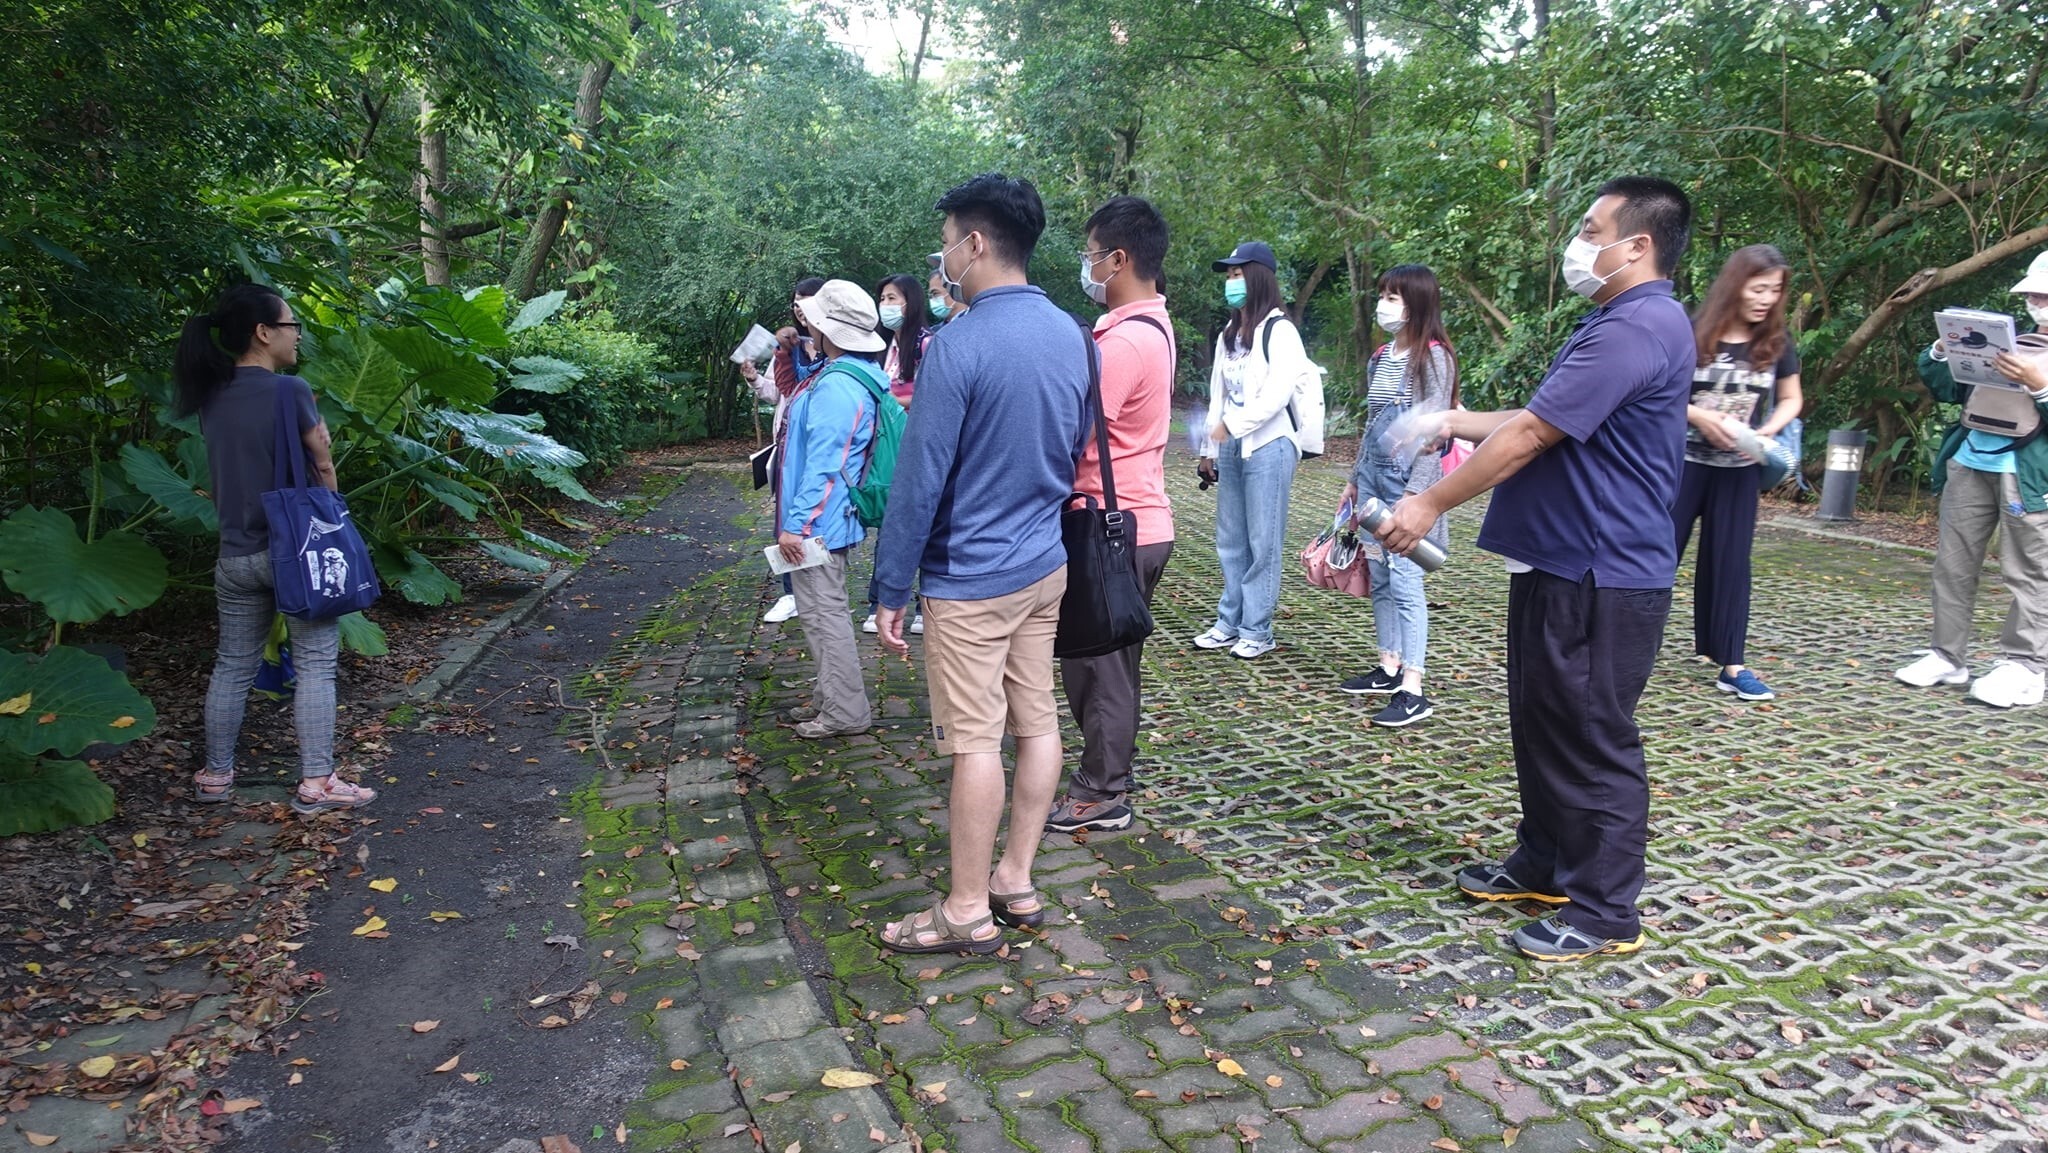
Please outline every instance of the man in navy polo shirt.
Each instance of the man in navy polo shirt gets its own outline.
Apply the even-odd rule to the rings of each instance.
[[[1677,559],[1670,512],[1679,487],[1690,382],[1697,355],[1692,329],[1669,278],[1688,241],[1692,208],[1682,189],[1660,178],[1626,177],[1604,183],[1563,258],[1566,284],[1597,304],[1565,344],[1524,410],[1445,414],[1440,434],[1484,442],[1462,466],[1422,493],[1403,498],[1380,535],[1389,548],[1405,554],[1447,510],[1497,486],[1477,543],[1505,557],[1511,573],[1507,663],[1511,728],[1523,811],[1516,852],[1505,862],[1468,867],[1457,876],[1462,892],[1487,901],[1533,900],[1565,908],[1514,933],[1517,949],[1538,960],[1559,961],[1638,950],[1643,940],[1635,902],[1644,883],[1648,806],[1647,770],[1634,710],[1655,662],[1670,606]]]

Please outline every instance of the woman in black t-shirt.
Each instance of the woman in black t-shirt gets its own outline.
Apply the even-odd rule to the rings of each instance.
[[[1772,700],[1776,695],[1744,662],[1751,593],[1751,553],[1758,508],[1761,466],[1753,453],[1799,415],[1802,404],[1797,350],[1786,330],[1783,306],[1790,264],[1773,245],[1752,245],[1733,252],[1694,318],[1699,355],[1688,412],[1688,427],[1681,488],[1672,516],[1681,555],[1697,521],[1701,524],[1700,548],[1695,559],[1695,650],[1722,665],[1716,687],[1747,701]]]

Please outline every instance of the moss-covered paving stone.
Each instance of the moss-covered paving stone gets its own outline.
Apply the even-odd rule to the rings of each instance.
[[[1179,540],[1156,604],[1135,828],[1120,834],[1046,839],[1039,877],[1052,914],[1041,934],[1010,933],[998,958],[898,957],[874,946],[880,925],[929,904],[945,872],[947,764],[931,747],[921,665],[862,651],[881,721],[858,739],[803,743],[781,722],[809,685],[799,623],[759,624],[770,583],[747,567],[695,587],[639,634],[645,661],[687,645],[665,815],[680,898],[699,903],[690,939],[732,954],[695,967],[710,1027],[745,1047],[724,1063],[785,1075],[838,1052],[884,1079],[875,1098],[932,1149],[1396,1149],[1739,1148],[2036,1147],[2048,1098],[2042,997],[2048,831],[2048,714],[1995,712],[1890,679],[1926,634],[1924,559],[1767,527],[1758,538],[1751,660],[1781,699],[1745,706],[1714,690],[1712,668],[1691,658],[1690,565],[1682,572],[1666,649],[1640,709],[1654,787],[1645,952],[1580,966],[1540,967],[1516,958],[1505,938],[1533,910],[1472,905],[1449,887],[1457,867],[1508,852],[1518,811],[1505,705],[1503,568],[1471,547],[1478,509],[1453,516],[1453,563],[1430,579],[1433,719],[1400,732],[1369,728],[1370,705],[1335,691],[1377,655],[1370,606],[1285,579],[1276,652],[1249,663],[1193,649],[1220,587],[1207,496],[1174,478]],[[719,1015],[743,1004],[795,1003],[798,980],[830,1019],[821,1030],[777,1041]],[[1319,461],[1298,477],[1288,539],[1298,547],[1335,506],[1342,470]],[[777,1109],[828,1101],[763,1099],[738,1094],[773,1137]],[[633,812],[593,821],[619,839],[649,826]],[[1988,640],[2004,595],[1988,579],[1980,613]],[[741,962],[764,938],[789,951],[767,966]],[[805,1107],[805,1148],[838,1138]],[[734,937],[741,916],[781,932]],[[848,585],[866,583],[865,550]]]

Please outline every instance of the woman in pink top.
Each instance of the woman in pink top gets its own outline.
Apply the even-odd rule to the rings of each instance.
[[[886,342],[883,367],[890,379],[892,395],[907,409],[911,403],[917,369],[925,346],[931,336],[926,299],[916,278],[899,274],[887,277],[876,286],[875,294],[879,305],[879,333]]]

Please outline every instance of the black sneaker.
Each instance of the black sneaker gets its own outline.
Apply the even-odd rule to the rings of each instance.
[[[1401,690],[1395,692],[1388,706],[1372,718],[1372,724],[1377,727],[1403,727],[1425,719],[1433,713],[1433,706],[1426,698],[1416,693]]]
[[[1133,823],[1134,815],[1130,807],[1121,797],[1091,802],[1068,797],[1056,806],[1048,816],[1046,827],[1048,832],[1068,834],[1085,830],[1115,831],[1127,828]]]
[[[1400,673],[1387,673],[1383,667],[1376,666],[1366,673],[1349,679],[1340,684],[1341,691],[1356,695],[1384,695],[1393,693],[1400,685]]]

